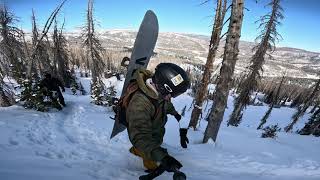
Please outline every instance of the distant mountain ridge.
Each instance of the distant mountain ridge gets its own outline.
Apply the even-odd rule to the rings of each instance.
[[[289,47],[279,47],[272,54],[273,59],[266,56],[266,62],[263,68],[264,69],[263,76],[281,76],[285,73],[289,76],[294,77],[315,79],[319,77],[320,73],[320,53],[316,52],[312,52],[301,49]],[[207,56],[210,37],[209,36],[193,34],[168,32],[161,32],[159,36],[155,51],[160,56],[164,56],[168,58],[182,59],[186,59],[194,63],[203,64],[205,63]],[[115,30],[101,30],[98,32],[98,36],[101,41],[103,46],[107,49],[115,51],[123,49],[124,47],[129,48],[133,46],[135,38],[137,32],[132,30],[117,29]],[[235,73],[237,74],[245,70],[249,64],[250,58],[253,54],[252,49],[255,44],[254,42],[241,41],[239,47],[239,59],[237,62]],[[69,32],[65,33],[66,37],[72,42],[79,42],[80,33],[78,32]],[[215,63],[217,66],[221,61],[221,56],[223,53],[224,41],[221,41]]]

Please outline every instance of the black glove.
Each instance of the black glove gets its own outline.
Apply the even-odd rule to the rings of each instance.
[[[178,122],[181,120],[181,115],[178,113],[177,112],[174,116]]]
[[[62,88],[62,92],[65,92],[65,88]]]
[[[183,167],[181,163],[177,160],[176,159],[169,155],[166,156],[161,160],[161,164],[167,172],[173,172],[181,168],[182,167]]]
[[[180,128],[179,133],[180,131],[180,141],[181,145],[183,148],[187,148],[187,143],[189,143],[189,141],[187,137],[187,133],[188,129],[186,128]]]

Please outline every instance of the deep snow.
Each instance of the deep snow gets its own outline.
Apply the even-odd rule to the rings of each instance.
[[[125,131],[111,140],[109,139],[114,122],[109,117],[114,115],[110,108],[102,107],[91,104],[90,96],[73,96],[68,90],[64,95],[68,106],[61,111],[52,110],[45,113],[25,109],[17,105],[0,109],[0,180],[18,180],[22,179],[43,180],[69,179],[88,180],[100,179],[109,180],[127,180],[136,179],[144,173],[141,159],[130,154],[128,150],[131,146]],[[320,139],[312,136],[302,136],[292,133],[279,132],[277,139],[260,139],[261,131],[256,130],[259,121],[267,109],[267,106],[259,106],[255,107],[249,106],[245,112],[241,126],[236,128],[228,127],[223,123],[216,143],[200,144],[207,123],[202,119],[199,131],[189,130],[188,135],[190,142],[187,150],[180,147],[178,130],[179,125],[174,118],[170,116],[167,125],[167,129],[163,146],[168,149],[169,153],[181,161],[184,166],[181,170],[187,174],[187,179],[196,180],[234,180],[279,180],[312,180],[320,179],[320,158],[319,153]],[[289,123],[291,115],[295,112],[290,108],[280,108],[273,111],[268,124],[278,123],[282,128]],[[192,101],[191,97],[185,94],[172,100],[179,112],[187,104],[187,111],[181,122],[181,126],[187,126],[191,111],[188,110]],[[114,84],[119,92],[124,81],[116,81],[114,77],[105,81],[106,85]],[[232,98],[229,98],[225,118],[227,120],[232,109]],[[85,88],[89,93],[90,79],[84,78],[80,80]],[[156,179],[168,180],[172,178],[172,174],[166,173]],[[302,127],[309,115],[305,115],[295,128]],[[211,101],[207,107],[211,108]]]

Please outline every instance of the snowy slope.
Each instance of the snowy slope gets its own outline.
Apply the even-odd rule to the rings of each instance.
[[[73,96],[68,90],[64,95],[68,106],[60,112],[54,110],[44,113],[25,109],[20,106],[14,106],[0,109],[0,180],[18,180],[22,179],[43,180],[62,180],[66,179],[93,180],[97,179],[110,180],[127,180],[136,179],[143,174],[142,160],[130,154],[128,150],[131,146],[125,131],[111,140],[109,139],[114,121],[108,118],[114,114],[110,108],[96,106],[90,103],[90,96]],[[279,138],[275,140],[259,138],[262,132],[255,130],[259,120],[268,108],[263,106],[261,107],[249,107],[244,115],[244,120],[241,126],[237,128],[228,128],[224,122],[217,143],[200,144],[207,123],[202,120],[200,130],[195,132],[190,130],[188,134],[190,143],[187,149],[180,148],[178,130],[179,126],[174,118],[169,117],[164,143],[169,153],[181,161],[184,166],[182,170],[190,180],[234,180],[270,180],[316,180],[320,178],[320,159],[319,155],[320,139],[309,136],[302,136],[294,134],[279,133]],[[282,128],[287,124],[294,110],[287,108],[275,109],[270,118],[270,124],[279,123]],[[173,100],[177,110],[181,110],[186,104],[189,108],[192,98],[185,94]],[[110,78],[106,84],[116,84],[116,89],[120,90],[123,82]],[[180,125],[187,126],[191,111],[187,111]],[[172,174],[166,173],[157,179],[167,180],[172,178]],[[89,88],[89,79],[81,79],[85,88]],[[230,114],[232,103],[231,97],[225,118]],[[304,125],[302,120],[297,127]],[[212,106],[210,101],[208,107]]]

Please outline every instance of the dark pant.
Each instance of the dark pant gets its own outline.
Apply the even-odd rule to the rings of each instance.
[[[59,101],[61,105],[65,106],[66,105],[64,99],[64,98],[60,90],[57,91]]]

